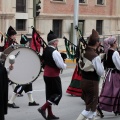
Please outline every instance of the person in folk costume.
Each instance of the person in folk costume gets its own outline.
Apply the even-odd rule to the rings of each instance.
[[[17,32],[14,30],[12,26],[10,26],[7,31],[6,37],[8,38],[5,38],[3,49],[3,51],[2,52],[10,46],[13,45],[17,44],[16,40],[16,36]],[[13,89],[15,88],[16,84],[15,84],[11,81],[9,79],[9,85],[11,85]]]
[[[0,35],[1,33],[1,37],[0,44],[1,42],[0,49],[0,56],[1,54],[4,50],[3,40],[4,42],[3,38],[4,40],[4,36],[1,32]]]
[[[7,34],[6,33],[7,39],[5,41],[4,50],[8,48],[9,46],[18,44],[16,40],[16,36],[17,32],[14,30],[12,26],[11,25],[8,29]]]
[[[25,85],[17,85],[15,88],[13,92],[13,94],[8,102],[8,107],[15,108],[19,108],[19,106],[15,105],[14,100],[15,102],[15,99],[19,94],[20,96],[23,91],[26,93],[27,93],[29,100],[28,106],[38,106],[39,104],[34,101],[32,94],[33,90],[32,85],[32,83]],[[21,36],[20,44],[24,44],[23,45],[27,44],[28,40],[27,37],[28,36],[22,35]]]
[[[92,33],[89,38],[87,48],[86,46],[85,52],[83,56],[83,62],[82,60],[79,64],[81,70],[82,78],[81,82],[82,94],[82,98],[85,102],[85,110],[82,111],[76,120],[86,120],[86,119],[90,120],[94,120],[96,115],[96,109],[98,101],[99,82],[99,77],[103,75],[104,73],[104,68],[102,62],[101,64],[101,59],[96,52],[96,50],[99,44],[99,37],[98,32],[93,29],[92,32]]]
[[[5,67],[3,66],[1,62],[0,63],[0,120],[4,120],[4,115],[7,114],[7,109],[8,95],[8,80],[9,80],[7,75],[7,71]]]
[[[102,110],[109,112],[113,112],[116,114],[114,115],[120,114],[120,105],[119,107],[120,103],[120,56],[118,52],[117,50],[116,52],[117,46],[117,40],[115,36],[111,36],[107,38],[104,41],[104,46],[106,55],[106,59],[104,63],[104,65],[106,69],[106,73],[102,88],[99,98],[99,103],[97,109],[97,110],[100,114],[101,117],[105,117],[104,116],[102,112]]]
[[[80,87],[80,82],[82,78],[82,77],[79,71],[78,62],[79,58],[76,58],[76,66],[74,71],[72,77],[70,84],[67,89],[66,92],[66,93],[76,96],[80,97],[82,94],[82,89]]]
[[[14,30],[12,26],[10,26],[7,31],[6,37],[7,37],[5,40],[4,46],[4,50],[11,46],[12,45],[17,45],[18,44],[16,40],[16,36],[17,32]],[[14,90],[16,86],[15,82],[14,84],[10,79],[9,81],[9,85],[11,85],[13,89]],[[18,94],[18,98],[20,95],[20,97],[24,95],[22,94]]]
[[[82,89],[80,87],[80,82],[82,78],[82,76],[80,74],[78,68],[79,70],[78,65],[76,65],[74,72],[72,76],[72,78],[71,82],[66,91],[66,93],[76,96],[80,97],[82,94]]]
[[[79,44],[81,43],[78,43],[76,50],[76,56],[75,54],[76,60],[76,66],[72,76],[71,82],[66,91],[66,93],[76,96],[81,97],[82,95],[82,90],[80,86],[82,78],[79,68],[78,62],[79,60],[79,48],[80,50]]]
[[[66,65],[63,60],[60,53],[57,51],[58,39],[56,35],[50,30],[50,31],[47,36],[48,46],[44,49],[43,54],[43,58],[45,66],[44,69],[44,79],[46,91],[46,100],[45,104],[42,107],[38,108],[39,113],[41,113],[41,114],[45,119],[50,120],[55,119],[59,119],[59,117],[57,117],[53,114],[52,109],[52,105],[55,104],[53,105],[58,105],[61,99],[62,95],[62,91],[61,80],[59,76],[60,72],[60,70],[65,69],[66,67]],[[46,108],[48,111],[48,116],[46,116]]]
[[[3,117],[7,114],[7,110],[8,96],[8,86],[9,78],[8,77],[9,71],[13,69],[13,66],[11,65],[6,69],[1,61],[0,62],[0,120],[5,120],[5,117]]]

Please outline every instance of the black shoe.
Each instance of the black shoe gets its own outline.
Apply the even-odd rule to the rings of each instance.
[[[47,119],[46,116],[46,115],[45,111],[40,108],[38,108],[38,112],[42,114],[41,115],[45,118],[43,119]]]
[[[19,108],[19,106],[16,106],[14,102],[13,104],[8,103],[8,107],[13,108]]]
[[[59,117],[57,117],[54,115],[50,116],[49,117],[48,115],[47,120],[59,119]]]
[[[17,94],[17,97],[23,97],[23,94]]]
[[[28,106],[38,106],[39,104],[34,101],[35,102],[29,102]]]
[[[117,116],[119,114],[116,112],[114,112],[115,116]]]
[[[104,116],[101,109],[100,110],[99,106],[97,106],[97,112],[100,117],[103,118]]]
[[[114,112],[115,116],[120,115],[120,112]]]

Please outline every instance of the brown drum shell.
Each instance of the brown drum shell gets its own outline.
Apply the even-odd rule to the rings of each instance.
[[[20,45],[16,44],[18,45],[12,45],[3,51],[1,55],[1,60],[4,62],[5,61],[7,56],[15,49],[19,47],[25,47],[25,45]]]

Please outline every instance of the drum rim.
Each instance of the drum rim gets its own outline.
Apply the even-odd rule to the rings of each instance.
[[[40,61],[40,65],[41,65],[40,54],[36,51],[31,48],[32,47],[26,46],[22,46],[21,44],[21,46],[14,48],[13,49],[13,51],[19,48],[27,48],[32,50],[32,52],[33,50],[35,54],[36,53],[37,54]],[[35,79],[30,82],[23,84],[18,84],[21,85],[25,85],[33,83],[40,75],[41,71],[41,66],[38,74],[35,78],[33,78]],[[5,60],[4,59],[4,64],[3,64],[5,67],[5,62],[7,58],[10,54],[12,51],[8,54],[7,53]],[[13,83],[17,84],[19,83],[15,83],[17,82],[11,80]],[[12,46],[9,46],[7,49],[11,47],[12,47]],[[13,46],[17,46],[18,45],[13,45]],[[4,51],[3,50],[3,52],[4,52]]]

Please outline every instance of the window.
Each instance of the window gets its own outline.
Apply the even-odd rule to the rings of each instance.
[[[62,4],[66,3],[66,0],[50,0],[50,2],[57,3],[61,3]]]
[[[26,12],[26,0],[16,0],[16,12]]]
[[[81,31],[82,36],[84,33],[84,20],[79,20],[78,22],[78,26]]]
[[[55,1],[65,1],[63,0],[52,0]]]
[[[102,28],[103,20],[97,20],[96,23],[96,31],[100,34],[98,35],[102,35]]]
[[[85,3],[87,1],[85,0],[79,0],[79,3]]]
[[[104,5],[104,2],[106,1],[102,0],[97,0],[97,4],[102,5]]]
[[[25,31],[26,29],[26,20],[24,19],[16,19],[16,30],[19,31]]]
[[[62,36],[62,20],[53,20],[53,31],[60,39]]]

